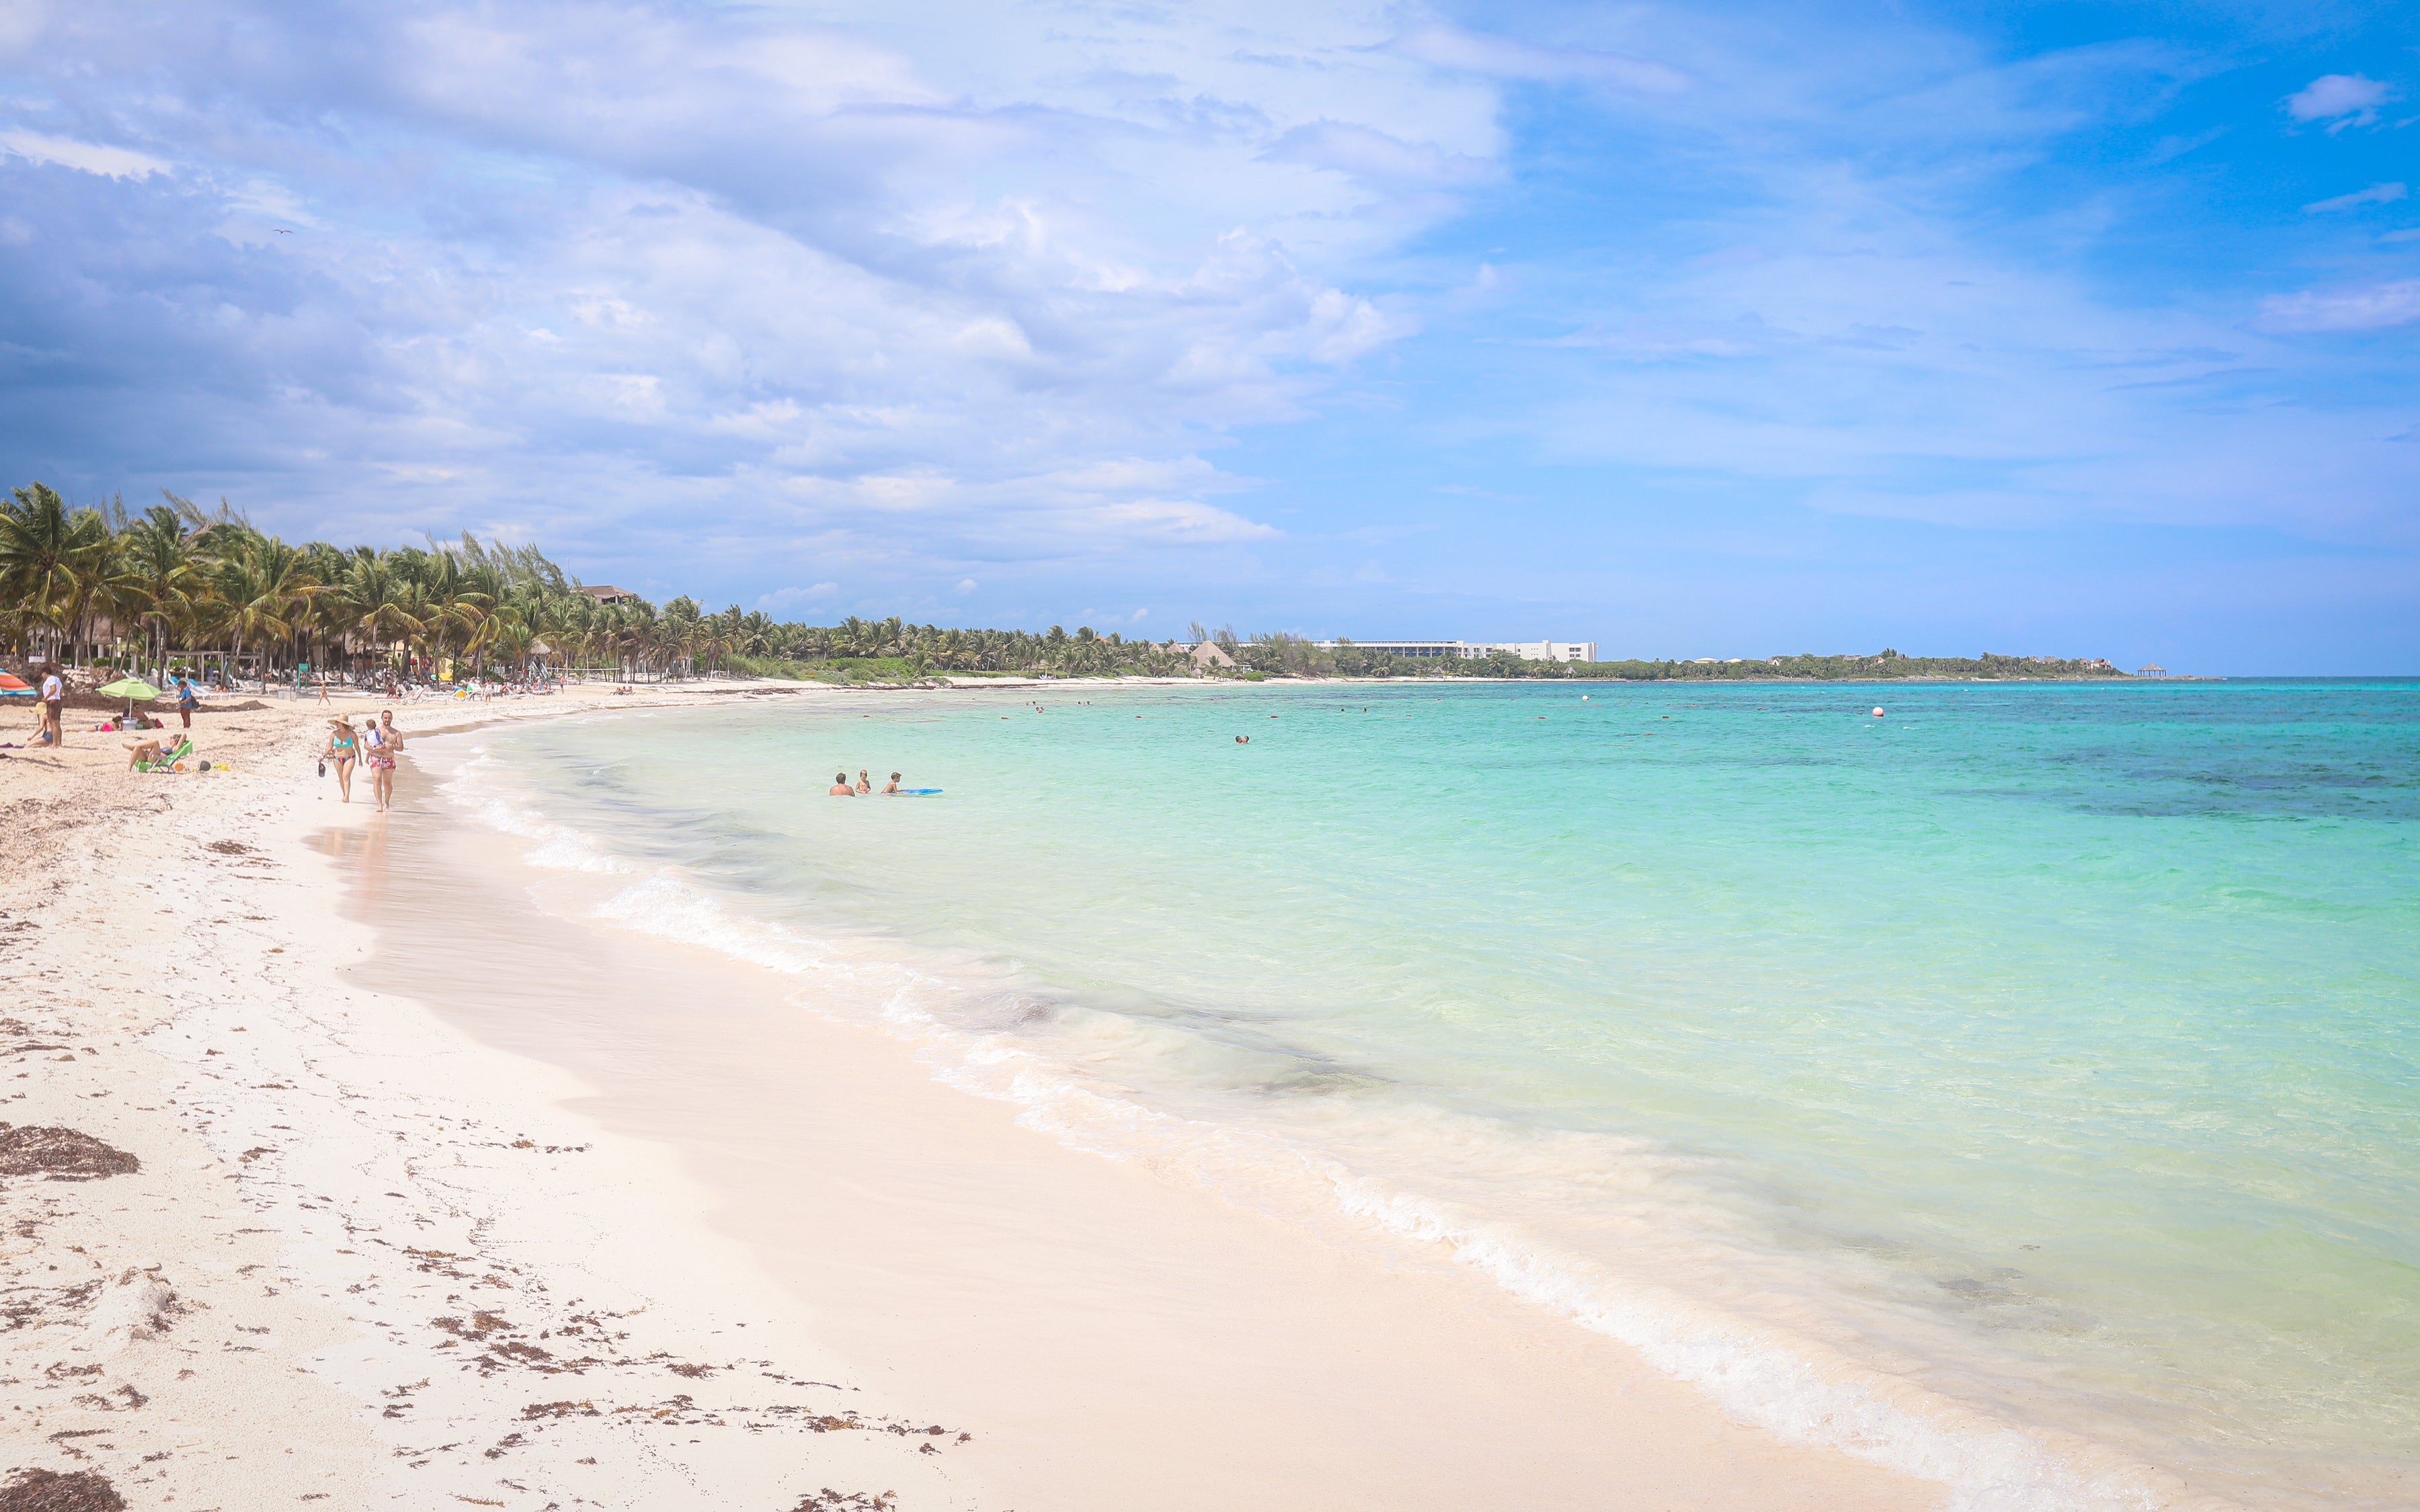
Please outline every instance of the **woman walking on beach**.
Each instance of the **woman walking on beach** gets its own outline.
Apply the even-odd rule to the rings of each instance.
[[[402,735],[394,728],[392,710],[382,710],[377,723],[368,727],[366,762],[371,773],[376,812],[387,812],[392,807],[396,758],[404,745]]]
[[[190,730],[192,716],[198,706],[198,696],[189,679],[180,672],[175,679],[178,705],[182,728]]]
[[[347,717],[339,716],[329,720],[330,732],[325,757],[334,767],[339,786],[341,802],[349,803],[350,779],[355,761],[360,753],[360,738]]]

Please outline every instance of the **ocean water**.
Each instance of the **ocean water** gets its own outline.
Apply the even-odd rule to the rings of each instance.
[[[613,714],[460,737],[447,794],[527,841],[533,876],[579,876],[598,927],[647,930],[758,960],[794,979],[801,1010],[875,1017],[923,1043],[938,1075],[1019,1103],[1032,1125],[1415,1263],[1457,1265],[1636,1347],[1747,1421],[1949,1482],[1953,1505],[1978,1508],[2420,1506],[2420,681],[2124,685],[1531,686],[1088,688],[772,702],[670,717]],[[914,798],[830,799],[831,773],[867,768],[945,792]]]

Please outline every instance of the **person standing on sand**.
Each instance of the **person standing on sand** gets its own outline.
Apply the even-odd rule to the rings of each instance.
[[[376,812],[386,813],[392,807],[396,758],[405,745],[401,733],[394,728],[392,709],[381,711],[378,723],[368,727],[366,733],[367,753],[366,762],[371,773]]]
[[[349,804],[350,779],[360,747],[359,737],[347,717],[341,716],[328,720],[331,730],[325,758],[334,765],[340,791],[340,801]]]
[[[827,795],[846,796],[856,796],[857,790],[850,785],[845,772],[835,774],[832,786]]]
[[[42,709],[42,739],[55,749],[64,746],[64,729],[63,720],[65,687],[63,679],[54,667],[44,677],[40,694]]]
[[[178,703],[182,728],[190,730],[192,715],[198,706],[198,697],[187,677],[180,672],[175,680]]]

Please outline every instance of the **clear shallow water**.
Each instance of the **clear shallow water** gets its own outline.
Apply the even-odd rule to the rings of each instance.
[[[945,1043],[944,1070],[1076,1142],[1142,1158],[1339,1232],[1405,1236],[1638,1347],[1747,1418],[1952,1480],[1961,1505],[2413,1504],[2420,1423],[2420,682],[2150,686],[1128,689],[891,699],[589,719],[489,733],[453,791],[539,841],[534,860],[603,874],[606,917],[753,956]],[[899,770],[940,797],[837,801],[822,795],[835,767]]]

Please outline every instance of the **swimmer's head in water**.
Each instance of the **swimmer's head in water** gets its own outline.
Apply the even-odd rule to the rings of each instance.
[[[835,773],[834,783],[845,785],[848,780],[845,773]]]
[[[889,775],[892,781],[898,781],[901,778],[901,773],[895,771]]]

